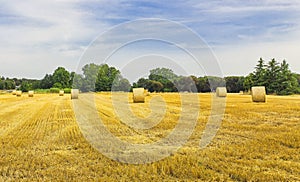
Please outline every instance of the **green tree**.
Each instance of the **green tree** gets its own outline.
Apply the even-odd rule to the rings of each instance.
[[[252,80],[254,85],[257,86],[265,86],[267,82],[267,72],[265,62],[262,58],[260,58],[257,65],[256,64],[255,70],[252,76]]]
[[[15,89],[16,85],[14,80],[12,79],[1,77],[0,80],[0,90],[8,90]]]
[[[177,79],[178,77],[173,71],[172,69],[164,68],[158,68],[150,70],[150,75],[157,75],[162,76],[167,79],[171,81],[173,81]]]
[[[142,88],[148,89],[149,92],[159,92],[163,91],[164,87],[162,83],[158,81],[148,79],[144,78],[140,78],[137,82],[133,87],[135,88],[140,87],[144,87]]]
[[[298,83],[298,87],[297,87],[295,92],[296,94],[300,94],[300,74],[293,73],[294,79],[295,77]]]
[[[215,76],[207,76],[208,81],[210,89],[210,90],[214,90],[215,91],[217,87],[224,87],[226,86],[226,82],[224,78],[219,77]]]
[[[277,82],[279,83],[279,85],[277,89],[277,94],[282,95],[287,95],[291,94],[296,93],[298,89],[298,85],[299,85],[296,77],[294,76],[289,68],[289,65],[284,59],[280,66],[280,71]]]
[[[196,88],[196,92],[200,92],[199,87],[200,89],[200,87],[199,83],[200,85],[199,80],[196,76],[192,75],[189,77],[193,80],[193,84],[194,84]]]
[[[42,80],[40,82],[40,88],[44,89],[48,89],[52,87],[54,83],[53,82],[53,78],[51,74],[46,74]]]
[[[255,74],[251,73],[249,75],[245,77],[243,84],[244,90],[246,91],[250,91],[252,86],[254,86],[254,80],[253,82],[254,75]]]
[[[130,91],[131,87],[131,85],[129,81],[125,78],[124,79],[121,75],[117,75],[114,80],[112,88],[112,91],[122,91],[126,92]]]
[[[101,65],[93,64],[95,63],[91,63],[86,65],[82,68],[84,79],[82,81],[86,82],[81,84],[84,86],[84,90],[87,91],[95,91],[95,87],[97,79]],[[99,83],[98,84],[99,86]]]
[[[237,90],[242,91],[246,90],[245,89],[244,87],[244,83],[245,77],[244,76],[240,76],[237,83]]]
[[[157,81],[153,80],[149,80],[149,82],[147,88],[150,92],[159,92],[163,91],[163,84]]]
[[[26,80],[22,81],[22,83],[20,89],[22,92],[27,92],[32,89],[32,85],[29,81]]]
[[[6,78],[4,82],[4,89],[8,90],[15,89],[16,86],[14,80],[7,78]]]
[[[299,87],[300,85],[300,74],[293,73],[294,77],[297,79]]]
[[[135,88],[140,87],[142,87],[148,89],[147,87],[149,86],[149,81],[151,80],[144,78],[140,78],[137,82],[135,86]]]
[[[83,92],[85,92],[89,91],[89,88],[87,86],[84,78],[83,75],[79,74],[74,74],[73,81],[72,80],[73,85],[72,83],[72,88],[74,88],[78,89]]]
[[[15,86],[20,86],[22,82],[22,80],[17,78],[13,78],[12,80],[13,80]]]
[[[40,80],[33,80],[31,84],[32,84],[32,88],[33,90],[38,89],[40,89]]]
[[[211,92],[210,83],[209,85],[208,77],[206,76],[204,77],[199,77],[198,80],[198,84],[197,89],[198,87],[198,92]]]
[[[285,60],[280,64],[274,59],[270,60],[266,66],[263,61],[264,60],[260,59],[257,66],[255,67],[255,71],[247,76],[244,81],[244,86],[245,90],[249,90],[253,86],[265,86],[267,91],[267,93],[273,93],[281,95],[286,95],[290,94],[297,93],[300,91],[299,86],[299,82],[298,84],[297,77],[291,71],[288,64]]]
[[[117,76],[120,75],[120,71],[118,70],[114,67],[110,67],[106,64],[102,64],[104,65],[100,65],[100,67],[98,71],[95,87],[96,91],[111,91],[113,84],[114,81]]]
[[[176,84],[175,84],[177,89],[179,89],[177,90],[181,92],[184,91],[193,92],[197,92],[197,90],[194,80],[190,77],[181,76],[176,82]]]
[[[53,82],[54,84],[59,83],[60,83],[62,88],[67,88],[71,86],[69,85],[70,79],[70,74],[66,69],[62,67],[59,67],[54,71],[53,76]]]
[[[4,81],[0,79],[0,90],[3,90],[4,88]]]
[[[55,83],[54,83],[52,87],[55,88],[63,89],[63,87],[61,83],[57,82]]]
[[[75,72],[71,72],[70,75],[69,86],[70,88],[74,85],[73,84],[74,77],[76,73]]]
[[[149,80],[160,82],[163,86],[163,90],[161,91],[170,92],[177,91],[177,90],[174,84],[178,77],[173,71],[173,70],[166,68],[158,68],[150,70]]]
[[[278,93],[279,89],[281,83],[279,82],[280,78],[280,69],[281,69],[278,62],[277,63],[275,59],[272,59],[272,60],[268,62],[265,79],[265,83],[264,85],[266,86],[268,94],[269,93]]]
[[[233,93],[239,93],[237,92],[242,91],[244,90],[244,86],[243,84],[245,79],[243,78],[245,77],[233,76],[228,76],[230,77],[225,77],[227,91]]]

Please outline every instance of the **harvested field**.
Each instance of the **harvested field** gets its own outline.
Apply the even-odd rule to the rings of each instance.
[[[211,94],[198,94],[200,101],[200,112],[195,129],[187,143],[173,155],[157,162],[137,165],[120,163],[106,157],[91,146],[83,136],[76,121],[72,101],[69,97],[60,97],[56,94],[35,94],[33,98],[25,97],[17,97],[10,94],[2,94],[0,100],[0,181],[18,180],[39,181],[87,181],[91,180],[112,181],[160,181],[164,180],[173,181],[219,180],[248,181],[300,181],[300,96],[267,96],[268,103],[253,103],[250,95],[228,94],[226,101],[226,110],[221,127],[213,141],[204,149],[199,148],[200,139],[210,114],[211,100]],[[134,114],[139,117],[146,117],[152,113],[148,103],[154,96],[161,96],[167,104],[166,113],[159,124],[148,130],[138,129],[133,129],[123,123],[114,111],[110,93],[96,93],[95,100],[99,115],[109,131],[122,140],[141,144],[154,142],[168,135],[176,125],[180,116],[181,108],[180,94],[174,93],[154,93],[145,98],[145,103],[133,103],[132,95],[128,96],[130,107]]]

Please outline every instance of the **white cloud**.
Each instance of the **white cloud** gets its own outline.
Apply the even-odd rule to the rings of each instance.
[[[8,2],[6,6],[9,13],[16,17],[15,23],[4,25],[6,24],[0,26],[1,30],[1,36],[8,44],[12,42],[19,45],[23,46],[23,44],[37,44],[70,43],[84,40],[91,37],[91,35],[96,33],[94,29],[87,24],[85,24],[85,19],[88,19],[88,13],[86,13],[77,8],[74,4],[50,1],[23,1],[16,3]],[[14,36],[9,36],[10,34]]]
[[[300,72],[299,42],[300,38],[298,40],[286,42],[284,41],[268,43],[262,42],[253,43],[240,45],[234,45],[223,47],[215,48],[214,50],[224,74],[225,75],[242,75],[244,76],[253,71],[260,57],[261,57],[267,62],[274,58],[280,62],[285,59],[290,65],[291,70],[298,73]],[[231,71],[234,70],[234,73]]]
[[[279,0],[247,1],[176,1],[168,3],[157,0],[153,1],[93,0],[85,0],[36,1],[32,0],[26,1],[9,0],[11,1],[1,1],[0,14],[0,75],[24,77],[39,78],[52,71],[58,66],[63,66],[72,71],[76,69],[80,56],[91,41],[114,25],[139,18],[160,18],[169,19],[183,23],[203,37],[215,50],[225,73],[229,75],[236,74],[244,75],[251,71],[259,56],[268,59],[274,57],[280,60],[284,58],[290,63],[293,70],[300,72],[300,66],[298,62],[300,58],[296,52],[300,41],[300,2],[295,0],[289,1]],[[169,27],[169,32],[161,32],[162,35],[173,37],[177,35],[180,39],[184,35],[176,29]],[[107,49],[114,48],[116,42],[104,42]],[[122,40],[127,33],[115,35],[114,40]],[[178,44],[186,47],[195,48],[203,46],[190,45],[188,39],[186,44]],[[143,32],[151,37],[151,25]],[[161,31],[168,25],[160,25]],[[121,60],[118,65],[122,66]]]
[[[45,74],[53,71],[58,65],[66,67],[70,69],[74,69],[86,45],[100,32],[105,30],[108,26],[103,22],[90,22],[91,15],[87,12],[79,8],[74,1],[61,1],[57,2],[53,1],[7,1],[2,4],[5,10],[1,13],[5,15],[1,19],[8,19],[12,21],[8,23],[0,23],[0,39],[1,37],[0,48],[1,52],[0,59],[1,61],[0,74],[12,77],[16,76],[23,77],[39,78]]]

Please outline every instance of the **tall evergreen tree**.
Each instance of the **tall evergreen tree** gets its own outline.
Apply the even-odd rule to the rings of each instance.
[[[272,60],[268,62],[266,74],[265,81],[265,85],[267,88],[267,92],[270,93],[278,93],[279,89],[281,83],[279,82],[280,76],[280,67],[278,61],[277,63],[275,59],[272,59]]]
[[[277,92],[277,94],[283,95],[287,95],[292,94],[296,92],[297,92],[298,82],[294,75],[292,73],[289,68],[289,65],[284,59],[282,63],[281,63],[279,76],[277,81],[279,85]]]
[[[266,72],[265,65],[266,67],[264,60],[261,58],[260,58],[257,65],[256,65],[255,69],[252,79],[254,85],[259,86],[264,86],[266,83]]]
[[[274,59],[270,60],[266,66],[264,63],[264,61],[260,58],[254,72],[249,74],[245,79],[244,82],[244,86],[245,90],[249,90],[253,86],[265,86],[267,91],[267,93],[273,93],[283,95],[291,94],[300,92],[299,91],[299,84],[297,80],[297,77],[291,71],[288,64],[285,60],[280,64]]]

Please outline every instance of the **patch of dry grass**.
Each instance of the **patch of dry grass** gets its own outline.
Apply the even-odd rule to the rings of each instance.
[[[210,112],[210,105],[211,96],[207,94],[199,94],[201,109],[196,128],[189,141],[175,154],[165,159],[151,164],[139,165],[124,164],[108,159],[93,148],[84,138],[76,122],[72,107],[72,103],[69,97],[60,97],[55,94],[36,94],[33,98],[23,97],[17,97],[6,94],[0,96],[0,181],[17,180],[37,180],[56,181],[67,180],[86,181],[91,180],[114,181],[132,181],[136,180],[143,181],[147,180],[158,181],[166,180],[171,181],[220,180],[247,181],[300,181],[300,96],[268,96],[267,103],[252,103],[250,95],[228,94],[226,111],[222,125],[215,138],[209,146],[203,150],[199,149],[199,142]],[[180,114],[180,98],[178,94],[171,93],[167,94],[153,94],[147,98],[145,103],[131,104],[132,111],[139,117],[146,117],[150,114],[149,103],[150,99],[157,95],[161,95],[167,103],[166,114],[162,122],[150,130],[134,130],[121,122],[112,109],[111,94],[107,93],[101,93],[96,95],[97,108],[103,121],[110,131],[123,140],[135,143],[147,143],[156,141],[168,134],[176,124]]]

